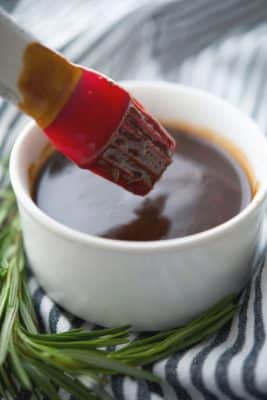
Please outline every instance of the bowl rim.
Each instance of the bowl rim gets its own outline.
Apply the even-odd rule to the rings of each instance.
[[[69,240],[108,250],[119,251],[143,252],[174,250],[184,248],[197,246],[210,240],[222,237],[234,229],[255,212],[260,207],[267,197],[267,182],[262,184],[253,198],[248,205],[235,216],[224,223],[202,232],[179,238],[151,241],[146,241],[138,242],[104,238],[84,233],[69,227],[57,221],[43,212],[33,201],[28,190],[24,186],[20,178],[18,165],[20,150],[26,137],[31,134],[36,129],[41,129],[33,122],[29,122],[22,130],[16,140],[11,152],[10,163],[10,178],[18,203],[21,203],[28,213],[34,220],[43,225],[49,230]],[[157,81],[122,81],[121,84],[126,85],[128,89],[139,87],[149,88],[155,90],[165,88],[189,92],[192,94],[203,95],[218,103],[220,105],[229,107],[242,118],[246,118],[250,124],[264,140],[265,137],[256,124],[251,118],[243,113],[236,107],[224,100],[203,90],[189,87],[184,85],[173,83]],[[267,154],[267,140],[265,140],[266,152]]]

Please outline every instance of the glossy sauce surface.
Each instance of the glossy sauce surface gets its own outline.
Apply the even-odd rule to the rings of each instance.
[[[195,134],[177,128],[170,130],[177,142],[176,152],[172,162],[152,191],[144,197],[134,195],[118,186],[111,183],[99,177],[88,171],[80,169],[60,154],[56,152],[50,156],[39,172],[35,184],[33,197],[39,208],[51,217],[64,224],[79,231],[103,237],[124,240],[141,241],[158,240],[182,237],[203,231],[214,227],[228,220],[240,212],[252,200],[252,190],[246,172],[235,158],[218,144]]]

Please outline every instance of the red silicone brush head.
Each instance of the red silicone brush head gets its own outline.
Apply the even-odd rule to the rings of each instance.
[[[160,178],[164,171],[171,162],[172,157],[175,147],[175,142],[166,131],[135,99],[131,98],[128,108],[120,125],[99,158],[89,167],[92,171],[136,194],[143,195],[147,194],[153,187],[156,181]]]
[[[170,163],[175,149],[175,141],[155,118],[150,115],[137,100],[133,99],[126,90],[103,76],[91,70],[83,70],[80,80],[69,100],[53,122],[44,130],[56,148],[81,167],[89,170],[109,180],[138,195],[144,195],[148,193]]]

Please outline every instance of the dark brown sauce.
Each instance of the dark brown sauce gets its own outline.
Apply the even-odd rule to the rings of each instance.
[[[143,241],[177,238],[201,232],[221,224],[238,214],[251,200],[253,196],[253,189],[245,170],[233,155],[219,144],[199,135],[188,132],[181,128],[169,129],[177,142],[177,149],[172,162],[152,191],[144,197],[134,195],[115,185],[85,170],[80,169],[57,152],[50,156],[41,169],[35,181],[33,197],[36,203],[47,215],[64,224],[79,231],[103,237],[122,240]]]

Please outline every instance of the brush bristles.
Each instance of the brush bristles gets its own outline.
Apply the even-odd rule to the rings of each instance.
[[[135,194],[144,195],[148,193],[170,163],[175,147],[175,143],[168,133],[135,99],[131,99],[131,101],[124,118],[120,126],[99,158],[94,164],[92,169],[97,173],[109,179]]]

